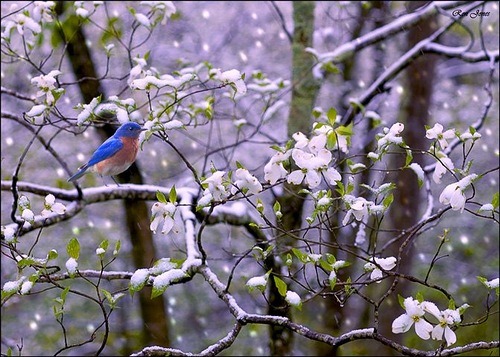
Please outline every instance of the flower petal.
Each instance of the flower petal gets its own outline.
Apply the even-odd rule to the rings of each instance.
[[[392,322],[392,332],[396,334],[399,333],[403,333],[408,331],[412,325],[413,323],[413,319],[409,316],[406,314],[402,314]]]
[[[415,323],[415,331],[419,337],[425,340],[429,339],[430,335],[433,330],[433,326],[422,318],[421,318],[416,322]]]
[[[454,332],[447,326],[446,326],[444,330],[444,333],[447,344],[448,347],[456,342],[456,336]]]

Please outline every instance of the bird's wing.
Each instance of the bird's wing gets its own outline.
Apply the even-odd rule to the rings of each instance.
[[[121,140],[114,137],[111,137],[103,143],[94,153],[88,163],[88,166],[91,166],[111,157],[120,150],[124,146]]]

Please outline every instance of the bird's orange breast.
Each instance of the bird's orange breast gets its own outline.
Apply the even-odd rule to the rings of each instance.
[[[121,173],[129,168],[135,160],[138,152],[139,144],[138,140],[133,138],[121,138],[123,145],[122,149],[121,149],[111,157],[100,162],[95,165],[95,171],[101,175],[110,175],[112,176]]]

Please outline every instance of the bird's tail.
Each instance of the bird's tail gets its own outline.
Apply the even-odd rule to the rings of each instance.
[[[88,165],[86,164],[82,166],[81,166],[76,173],[67,180],[68,182],[72,182],[75,181],[81,177],[85,174],[88,168]]]

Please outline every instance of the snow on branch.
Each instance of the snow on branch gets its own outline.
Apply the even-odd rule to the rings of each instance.
[[[452,19],[431,35],[418,43],[403,55],[383,72],[372,84],[369,88],[360,95],[355,101],[365,107],[378,93],[386,91],[385,85],[416,59],[426,53],[440,54],[449,57],[455,57],[468,62],[478,62],[483,61],[494,62],[498,62],[499,58],[499,51],[497,50],[487,54],[485,51],[471,52],[468,51],[472,43],[465,46],[455,47],[451,47],[438,44],[433,42],[438,38],[455,24],[456,20]],[[360,109],[357,107],[350,107],[343,117],[342,122],[345,125],[349,124]],[[479,6],[475,3],[467,7],[467,11]]]
[[[443,10],[451,9],[469,2],[459,1],[434,1],[428,5],[412,13],[400,17],[388,24],[372,31],[360,37],[345,43],[337,48],[333,51],[319,54],[312,48],[305,49],[315,55],[320,63],[325,63],[331,61],[340,61],[352,55],[353,53],[398,33],[405,31],[410,27],[421,21],[431,17]],[[481,5],[484,1],[475,2],[469,7],[472,9]]]
[[[156,194],[158,190],[168,197],[171,188],[152,185],[123,184],[119,186],[106,186],[81,189],[82,194],[80,198],[77,190],[68,190],[21,181],[16,184],[17,191],[44,196],[51,194],[58,200],[73,201],[66,206],[66,211],[63,215],[54,213],[45,216],[39,215],[35,216],[34,221],[24,225],[19,230],[18,235],[23,235],[36,229],[53,225],[72,218],[88,205],[112,200],[127,199],[148,200],[153,201],[157,200]],[[268,240],[264,233],[256,227],[257,218],[250,213],[247,207],[236,202],[226,207],[217,206],[206,220],[206,224],[213,225],[219,223],[225,223],[237,226],[244,226],[257,242],[263,242]],[[180,199],[180,212],[186,231],[186,240],[189,257],[195,258],[197,254],[195,248],[195,234],[194,225],[197,218],[192,210],[194,199],[198,194],[198,190],[194,188],[182,187],[177,189],[177,194]],[[1,191],[12,191],[12,180],[1,180]],[[16,223],[12,223],[7,226],[17,231],[18,226]],[[200,219],[204,217],[203,211],[198,218]]]

